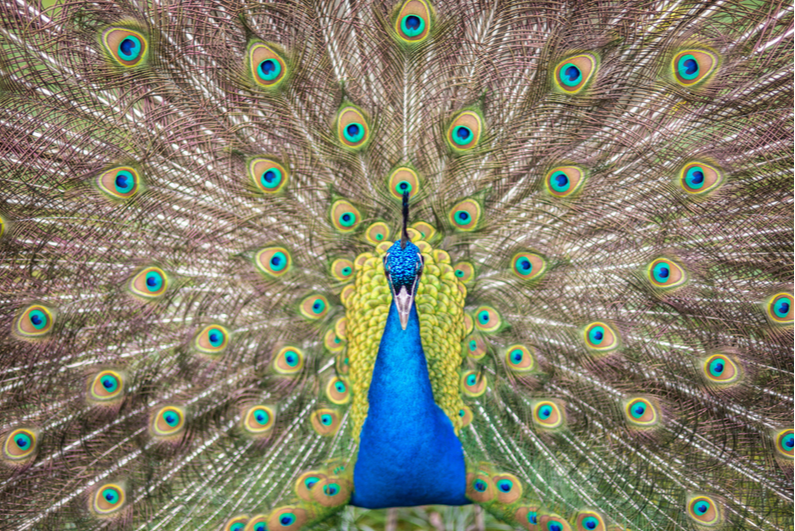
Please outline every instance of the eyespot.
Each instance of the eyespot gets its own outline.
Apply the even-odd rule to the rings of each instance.
[[[185,426],[185,418],[184,411],[181,407],[173,406],[166,406],[157,410],[153,417],[151,426],[154,435],[161,437],[167,437],[176,435],[182,432]]]
[[[249,434],[260,435],[269,431],[274,427],[275,417],[273,410],[269,407],[261,405],[257,405],[247,409],[243,415],[243,427]]]
[[[533,371],[535,367],[535,360],[532,351],[523,345],[514,345],[505,350],[505,357],[506,365],[512,372],[523,373]]]
[[[139,32],[124,28],[113,27],[107,29],[103,32],[102,39],[104,46],[117,63],[125,67],[135,67],[142,63],[147,54],[148,46],[147,39]]]
[[[585,175],[582,169],[575,166],[560,166],[553,169],[546,173],[545,184],[548,192],[553,196],[559,198],[564,198],[570,196],[582,188],[585,181]]]
[[[329,409],[320,409],[313,412],[310,417],[310,421],[315,432],[322,436],[327,436],[334,435],[339,427],[340,421],[339,415],[336,411]]]
[[[350,203],[344,200],[338,200],[332,205],[331,212],[331,221],[336,230],[343,233],[351,232],[356,229],[361,220],[360,212]]]
[[[776,324],[792,324],[794,319],[793,306],[793,295],[785,292],[781,292],[768,299],[767,312],[769,319]]]
[[[125,490],[119,485],[109,483],[99,487],[95,492],[92,506],[95,513],[100,516],[107,516],[119,510],[124,506],[125,500]]]
[[[339,281],[348,281],[353,277],[354,271],[354,266],[353,262],[347,259],[338,258],[332,262],[331,269],[332,276]]]
[[[290,252],[284,247],[277,246],[275,247],[268,247],[258,251],[254,262],[257,268],[262,274],[272,277],[280,277],[289,271],[292,264],[292,260]]]
[[[595,322],[586,326],[584,330],[584,337],[586,345],[589,349],[596,351],[603,352],[609,351],[615,349],[619,346],[619,337],[615,330],[603,322]]]
[[[493,477],[493,481],[498,502],[506,505],[513,503],[521,498],[523,490],[521,482],[513,475],[505,473],[496,475]]]
[[[723,183],[723,172],[716,167],[702,162],[690,162],[685,165],[680,172],[679,177],[679,183],[683,190],[689,194],[697,196],[701,196],[706,195],[718,188]]]
[[[297,507],[286,506],[280,508],[274,509],[268,518],[268,531],[298,531],[306,524],[308,517],[305,510]]]
[[[418,232],[419,236],[418,240],[422,240],[427,241],[431,239],[436,233],[435,228],[430,224],[423,221],[419,221],[411,225],[411,228]],[[434,253],[437,262],[443,262],[443,260],[440,260]],[[437,250],[433,252],[436,253],[436,251],[445,252],[441,250]],[[449,263],[449,254],[448,258],[446,263]]]
[[[577,514],[576,521],[576,527],[578,531],[606,531],[606,525],[603,516],[594,511],[582,511]]]
[[[373,245],[377,245],[380,243],[388,241],[390,230],[386,223],[382,222],[375,222],[369,226],[365,233],[366,240]]]
[[[267,516],[260,514],[261,515],[256,515],[250,519],[244,529],[244,531],[268,531],[267,522]]]
[[[287,183],[289,178],[289,173],[285,167],[277,161],[262,157],[252,159],[248,165],[248,174],[252,182],[260,192],[267,194],[275,194],[283,190]]]
[[[562,517],[556,514],[547,514],[538,516],[538,528],[547,531],[571,531],[571,528],[568,522]]]
[[[210,325],[201,330],[194,340],[194,347],[199,351],[208,354],[219,354],[225,350],[229,341],[229,332],[225,327],[218,325]]]
[[[476,147],[480,140],[482,127],[482,119],[478,113],[471,111],[465,111],[456,115],[447,129],[446,137],[448,144],[454,152],[461,153]]]
[[[96,185],[98,189],[112,199],[125,200],[135,195],[139,191],[140,185],[140,175],[135,168],[128,166],[121,166],[106,171],[100,174],[96,180]]]
[[[474,330],[474,318],[468,312],[464,312],[463,316],[464,326],[464,334],[471,334]]]
[[[357,150],[365,147],[369,140],[370,132],[368,122],[362,113],[356,108],[352,106],[347,106],[340,110],[338,114],[337,125],[338,138],[342,145],[347,148]]]
[[[328,383],[326,387],[326,394],[330,401],[335,404],[340,405],[346,404],[350,401],[351,395],[348,383],[338,377],[333,377]]]
[[[461,427],[463,428],[468,426],[472,422],[473,418],[473,413],[471,409],[467,405],[463,405],[459,412],[459,416],[461,419]]]
[[[304,501],[312,501],[312,493],[319,483],[327,478],[326,475],[318,471],[306,471],[296,480],[294,487],[297,495]]]
[[[546,266],[546,262],[542,256],[529,252],[521,252],[514,255],[511,263],[511,267],[514,274],[521,279],[526,280],[531,280],[539,278],[545,272]]]
[[[344,354],[339,354],[336,358],[336,368],[338,373],[343,375],[348,373],[350,367],[349,363],[349,359],[347,355],[343,353]]]
[[[338,337],[334,329],[332,328],[325,333],[324,340],[324,345],[326,349],[332,352],[340,352],[344,349],[345,345],[342,339]]]
[[[308,319],[315,320],[323,318],[328,312],[329,305],[327,299],[321,295],[311,295],[303,300],[300,307],[301,314]]]
[[[472,334],[464,340],[464,351],[467,356],[474,359],[481,359],[487,353],[487,346],[485,340],[478,335]]]
[[[247,523],[248,523],[248,515],[239,515],[232,518],[226,522],[223,528],[223,531],[244,531]]]
[[[484,394],[487,388],[487,379],[485,375],[476,371],[465,371],[461,378],[461,385],[463,392],[468,396],[473,397],[478,397]]]
[[[91,377],[88,384],[89,392],[88,399],[97,402],[111,402],[122,397],[124,390],[124,381],[121,374],[112,370],[104,370]]]
[[[479,330],[487,333],[496,332],[502,325],[501,317],[497,311],[491,307],[487,306],[481,306],[476,310],[475,317],[475,327]]]
[[[474,266],[470,262],[466,261],[462,261],[457,263],[453,266],[454,274],[459,281],[468,284],[474,279],[475,271]]]
[[[164,271],[157,267],[148,267],[136,274],[129,282],[129,289],[133,295],[146,300],[156,299],[164,294],[168,286],[168,278]]]
[[[431,28],[431,10],[428,4],[422,0],[409,0],[404,3],[397,16],[395,22],[395,31],[401,42],[409,44],[415,44],[421,42],[426,39]]]
[[[778,432],[776,436],[776,448],[779,453],[785,457],[792,459],[793,457],[793,450],[795,447],[795,437],[793,429],[789,428]]]
[[[664,258],[660,258],[653,261],[647,268],[647,276],[654,287],[669,290],[681,286],[687,282],[687,274],[680,266],[671,260]]]
[[[701,525],[708,526],[714,526],[720,523],[721,519],[721,508],[713,498],[703,495],[691,497],[687,506],[687,512],[690,517]]]
[[[34,304],[26,308],[16,319],[13,326],[13,330],[20,339],[25,339],[32,340],[42,338],[48,335],[52,330],[54,323],[54,317],[52,311],[43,305]]]
[[[484,503],[489,501],[494,497],[495,493],[494,485],[490,477],[483,473],[468,473],[466,477],[467,480],[466,495],[469,499],[476,503]]]
[[[716,55],[710,52],[703,50],[691,50],[681,51],[675,55],[671,65],[675,80],[681,85],[687,87],[691,87],[696,85],[703,81],[714,72],[718,64],[718,59]]]
[[[408,192],[410,198],[414,197],[418,192],[420,188],[420,181],[416,172],[412,169],[408,167],[398,167],[391,172],[388,178],[388,188],[392,197],[402,201],[403,193]]]
[[[558,89],[568,94],[576,94],[582,91],[585,86],[587,86],[594,76],[597,69],[598,62],[596,56],[591,54],[581,54],[569,58],[559,63],[556,68],[554,74],[554,80]]]
[[[551,401],[546,400],[537,402],[533,409],[533,420],[538,427],[548,429],[558,428],[563,424],[564,418],[562,411],[557,404]]]
[[[342,505],[349,499],[351,492],[350,486],[348,482],[341,479],[333,478],[325,478],[318,482],[316,486],[311,490],[312,498],[314,501],[325,507],[333,507]]]
[[[659,416],[657,408],[650,400],[640,397],[630,399],[624,402],[624,407],[625,417],[628,423],[632,426],[645,428],[652,427],[658,424],[659,420]]]
[[[256,84],[267,89],[273,89],[279,86],[285,78],[288,71],[286,63],[271,47],[259,42],[255,42],[250,45],[248,54],[251,72],[251,74]]]
[[[273,367],[279,374],[286,375],[292,375],[296,374],[302,370],[304,366],[304,355],[302,351],[296,347],[288,346],[280,349],[274,357]]]
[[[19,463],[33,457],[37,447],[37,438],[36,433],[32,430],[23,428],[19,428],[12,431],[6,435],[3,445],[3,458],[11,463]]]
[[[449,213],[448,218],[451,224],[455,229],[466,232],[474,230],[479,224],[481,217],[481,205],[476,201],[471,199],[467,199],[455,205]]]
[[[724,354],[720,353],[712,355],[705,359],[702,367],[704,376],[708,382],[723,385],[731,385],[739,382],[742,376],[742,372],[736,362],[730,357]]]
[[[514,514],[514,520],[525,529],[528,531],[536,531],[538,522],[538,508],[533,506],[524,506],[518,508]]]

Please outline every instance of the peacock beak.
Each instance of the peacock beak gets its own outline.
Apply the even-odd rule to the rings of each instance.
[[[414,302],[414,290],[409,290],[405,285],[400,287],[400,291],[395,294],[394,287],[392,288],[393,294],[393,299],[397,308],[402,329],[405,330],[407,326],[411,309]]]

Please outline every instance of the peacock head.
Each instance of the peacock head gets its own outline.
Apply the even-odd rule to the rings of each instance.
[[[403,331],[407,327],[410,311],[414,302],[417,289],[424,264],[424,260],[419,248],[410,241],[407,230],[409,209],[408,205],[409,193],[405,192],[403,196],[403,227],[401,239],[397,240],[383,258],[385,273],[393,295],[393,300],[397,309]]]

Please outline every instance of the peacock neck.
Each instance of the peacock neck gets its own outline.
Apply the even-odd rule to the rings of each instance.
[[[416,308],[413,304],[406,329],[402,330],[397,307],[392,303],[380,345],[368,394],[369,410],[361,431],[359,452],[354,470],[354,492],[352,503],[358,506],[372,508],[434,504],[461,505],[471,503],[465,496],[465,467],[462,448],[449,419],[434,401],[426,360],[420,337],[420,324]]]

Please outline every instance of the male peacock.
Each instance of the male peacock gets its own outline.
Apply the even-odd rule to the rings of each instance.
[[[508,524],[531,531],[634,529],[793,529],[792,5],[754,0],[394,1],[288,0],[266,3],[233,0],[45,2],[6,1],[0,6],[0,240],[2,303],[0,311],[0,511],[4,529],[87,529],[283,531],[336,523],[342,508],[476,503]]]

